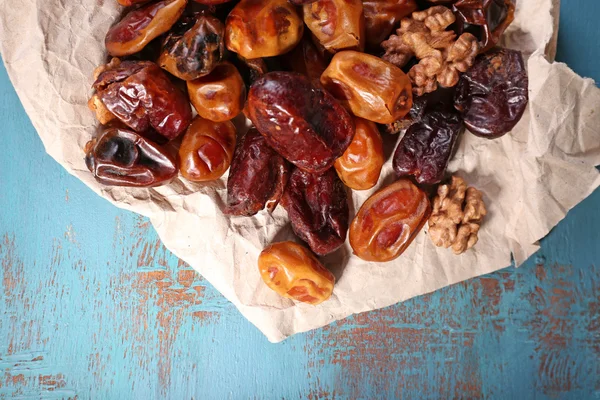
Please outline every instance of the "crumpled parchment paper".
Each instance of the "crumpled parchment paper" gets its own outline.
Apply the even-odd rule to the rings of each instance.
[[[460,256],[433,246],[424,229],[402,256],[394,261],[381,264],[365,262],[352,255],[349,244],[323,260],[338,278],[331,300],[315,307],[282,298],[263,285],[255,262],[261,250],[270,242],[294,237],[280,206],[272,216],[264,211],[252,218],[226,217],[221,212],[226,196],[225,179],[204,185],[177,180],[167,186],[150,189],[111,188],[99,185],[85,167],[83,147],[96,131],[97,123],[86,105],[91,89],[93,68],[105,61],[104,35],[122,12],[115,0],[21,0],[18,6],[6,0],[0,0],[0,49],[6,68],[26,111],[50,155],[97,193],[119,207],[131,210],[149,217],[165,245],[204,276],[274,343],[292,334],[317,328],[352,314],[384,307],[510,265],[512,253],[518,265],[538,249],[537,241],[562,219],[570,209],[587,196],[600,184],[599,172],[593,167],[600,163],[600,92],[592,80],[580,78],[565,65],[546,61],[554,56],[559,0],[518,0],[515,20],[505,35],[505,46],[522,50],[528,57],[530,100],[528,110],[513,132],[498,140],[486,140],[465,133],[449,170],[463,176],[469,184],[483,190],[489,211],[475,248]],[[351,217],[373,190],[353,193]],[[390,182],[392,178],[391,159],[385,165],[378,187]],[[396,138],[390,138],[387,144],[391,154]]]

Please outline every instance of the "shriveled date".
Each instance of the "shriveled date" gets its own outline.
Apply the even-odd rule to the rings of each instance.
[[[330,64],[321,77],[321,84],[345,106],[351,110],[354,115],[377,123],[388,124],[403,117],[410,111],[412,104],[412,88],[409,77],[399,68],[390,63],[371,55],[354,51],[343,51],[335,55]]]
[[[282,199],[282,205],[286,210],[290,219],[292,227],[297,236],[308,243],[313,252],[319,255],[323,255],[333,252],[343,244],[346,238],[348,227],[349,211],[347,197],[344,186],[333,169],[329,170],[321,175],[309,173],[296,168],[291,174],[289,182]]]
[[[177,176],[178,170],[175,160],[164,148],[143,137],[131,130],[118,128],[111,128],[104,131],[97,137],[88,142],[85,147],[86,156],[85,161],[88,168],[99,182],[106,185],[119,186],[144,187],[155,186],[163,184]]]
[[[236,141],[236,129],[233,123],[229,121],[219,122],[214,122],[197,116],[193,121],[184,135],[179,151],[179,160],[180,170],[182,174],[187,180],[200,182],[216,180],[222,176],[229,167],[232,159]]]
[[[408,16],[413,12],[417,10],[417,5],[415,0],[364,0],[363,5],[365,21],[365,33],[366,41],[368,48],[377,49],[381,42],[388,38],[392,32],[393,28],[399,24],[401,19]]]
[[[402,254],[419,232],[427,220],[431,212],[431,206],[427,195],[420,189],[407,179],[402,179],[378,191],[366,200],[353,220],[350,227],[349,240],[355,254],[363,260],[383,262],[393,260]]]
[[[262,251],[258,260],[259,273],[268,287],[284,297],[311,304],[316,305],[328,299],[332,293],[335,279],[332,273],[323,266],[319,261],[307,248],[290,241],[271,244]]]
[[[515,50],[497,48],[478,56],[473,67],[462,76],[457,87],[455,98],[455,106],[462,114],[466,126],[473,133],[479,136],[491,139],[501,137],[512,129],[522,117],[528,102],[528,78],[525,64],[520,52]]]
[[[428,113],[419,121],[410,126],[396,149],[393,159],[393,167],[398,178],[413,175],[418,183],[425,184],[437,184],[444,178],[444,174],[453,151],[463,127],[462,118],[454,111],[434,111]]]
[[[120,63],[111,63],[109,67],[101,73],[93,85],[97,96],[105,107],[109,111],[125,124],[137,132],[146,132],[152,129],[169,140],[175,138],[187,128],[192,118],[191,108],[187,96],[173,84],[158,65],[147,61],[125,61]]]
[[[296,73],[280,72],[271,72],[258,79],[250,88],[246,111],[248,116],[273,149],[301,169],[314,173],[321,173],[330,168],[336,159],[343,154],[354,136],[354,123],[350,115],[331,95],[321,88],[312,84],[308,78]]]
[[[365,38],[364,25],[363,4],[361,0],[318,0],[309,4],[303,6],[304,21],[315,37],[322,46],[332,53],[340,50],[347,49],[363,50]]]
[[[289,177],[289,164],[267,144],[265,139],[255,128],[251,128],[243,137],[235,149],[227,183],[227,205],[224,211],[228,215],[250,216],[255,214],[267,206],[268,211],[273,211],[277,205],[283,193]]]

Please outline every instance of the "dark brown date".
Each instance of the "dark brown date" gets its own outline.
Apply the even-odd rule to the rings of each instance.
[[[250,216],[255,214],[267,206],[268,211],[273,211],[277,205],[283,193],[289,177],[289,164],[268,145],[265,139],[255,128],[251,128],[243,137],[236,147],[231,164],[227,186],[227,204],[224,214]]]
[[[426,114],[420,121],[410,126],[396,149],[393,159],[393,167],[396,174],[399,178],[413,175],[419,184],[437,184],[442,180],[449,161],[458,138],[463,128],[463,123],[457,112],[434,111]]]
[[[154,39],[169,30],[179,18],[183,12],[188,0],[163,0],[158,2],[145,5],[126,14],[121,21],[109,29],[105,39],[105,45],[110,55],[117,56],[121,56],[130,55],[138,52]]]
[[[326,255],[341,247],[346,238],[348,228],[349,210],[345,188],[333,168],[320,175],[309,173],[297,168],[292,173],[286,189],[281,201],[282,205],[286,210],[290,219],[293,230],[299,238],[308,243],[313,252],[319,255]]]
[[[175,25],[165,40],[163,46],[163,50],[158,61],[159,65],[175,76],[186,81],[195,79],[208,74],[222,61],[224,53],[224,24],[213,16],[206,12],[201,12],[191,16],[185,17]]]
[[[193,0],[197,3],[210,6],[215,5],[223,4],[224,3],[230,2],[232,0]]]
[[[399,24],[401,19],[408,16],[413,12],[417,10],[417,5],[415,0],[363,0],[363,6],[365,22],[365,34],[367,47],[371,49],[377,49],[382,42],[389,37],[393,29]]]
[[[164,148],[132,131],[127,129],[115,128],[109,128],[87,143],[85,147],[86,156],[85,161],[88,168],[99,182],[106,185],[118,186],[147,187],[160,185],[177,176],[178,170],[175,160]]]
[[[295,47],[292,51],[282,56],[282,62],[288,71],[289,70],[294,71],[306,76],[312,81],[318,81],[325,70],[328,63],[311,39],[308,35],[305,35],[299,45]]]
[[[466,126],[475,135],[491,139],[501,137],[512,129],[522,117],[528,102],[528,78],[525,64],[520,52],[514,50],[497,48],[478,56],[473,67],[463,74],[457,86],[455,97],[455,106],[462,114]]]
[[[336,159],[343,154],[354,136],[354,123],[352,117],[331,95],[320,87],[312,84],[308,78],[296,73],[282,72],[271,72],[258,79],[250,88],[246,110],[248,116],[273,149],[298,167],[308,172],[321,173],[330,168]]]
[[[456,16],[456,26],[458,33],[469,32],[475,35],[480,40],[480,53],[484,53],[496,45],[499,41],[502,34],[514,19],[515,6],[512,0],[457,0],[453,6],[453,10]]]
[[[143,133],[152,129],[169,140],[175,138],[187,128],[192,118],[191,108],[187,96],[178,89],[174,85],[158,65],[147,61],[126,61],[117,64],[101,73],[94,84],[98,96],[106,108],[120,120],[128,126],[137,132]]]

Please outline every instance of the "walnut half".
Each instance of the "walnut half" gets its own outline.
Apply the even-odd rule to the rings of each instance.
[[[453,176],[450,184],[440,185],[433,203],[433,210],[429,220],[429,235],[433,243],[438,247],[451,248],[455,254],[461,254],[476,244],[478,240],[478,232],[482,221],[487,212],[480,191],[472,187],[467,188],[467,184],[461,177]]]

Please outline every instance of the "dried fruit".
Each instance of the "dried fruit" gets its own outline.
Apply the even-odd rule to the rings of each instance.
[[[117,0],[120,5],[125,6],[130,6],[143,3],[148,2],[148,0]]]
[[[228,15],[226,22],[225,42],[228,49],[247,59],[276,56],[290,51],[302,38],[304,25],[297,13],[295,7],[285,0],[241,0]]]
[[[429,235],[432,241],[436,246],[445,248],[452,247],[454,254],[460,254],[477,244],[480,225],[487,212],[482,197],[482,193],[473,187],[468,188],[466,183],[461,177],[453,176],[450,184],[438,186],[438,191],[433,203],[433,211],[429,220]]]
[[[145,5],[128,13],[115,25],[109,29],[105,39],[105,46],[111,56],[124,56],[133,54],[138,52],[154,39],[169,30],[179,18],[183,12],[188,0],[163,0]]]
[[[336,160],[334,166],[338,175],[345,185],[356,190],[364,190],[369,189],[376,185],[378,181],[382,167],[385,161],[383,150],[383,145],[381,137],[375,123],[359,118],[355,118],[356,131],[353,140],[342,156]]]
[[[412,107],[412,96],[410,79],[399,68],[377,57],[363,53],[352,51],[344,51],[336,54],[321,77],[321,82],[327,90],[356,116],[375,122],[383,124],[391,123],[407,114]]]
[[[349,49],[363,50],[365,38],[364,26],[363,5],[361,0],[318,0],[309,4],[304,4],[303,9],[304,21],[320,44],[332,53],[340,50]]]
[[[471,32],[480,40],[480,53],[483,53],[495,46],[499,41],[502,34],[514,19],[515,5],[512,0],[457,0],[453,6],[453,10],[457,18],[457,30],[460,34],[464,32]]]
[[[85,147],[86,156],[85,161],[88,168],[94,175],[97,181],[105,185],[120,186],[143,187],[157,186],[165,183],[177,176],[178,170],[175,161],[164,148],[132,131],[127,129],[115,128],[108,128],[97,137],[88,142]]]
[[[305,36],[298,46],[297,46],[290,52],[282,56],[282,61],[288,70],[294,71],[306,76],[312,81],[319,81],[320,77],[327,66],[327,62],[313,42],[305,35]]]
[[[268,211],[273,211],[277,205],[283,193],[288,180],[290,167],[288,163],[267,144],[265,139],[255,128],[251,128],[243,137],[236,147],[231,164],[227,186],[227,204],[224,214],[252,216],[267,206]]]
[[[191,101],[198,114],[204,118],[217,122],[230,120],[240,113],[243,107],[246,96],[246,87],[240,74],[234,65],[228,62],[223,62],[216,67],[210,74],[192,81],[187,82],[188,93]]]
[[[405,177],[412,174],[419,184],[436,184],[442,180],[449,161],[463,127],[462,118],[455,112],[435,111],[426,114],[420,121],[410,126],[396,148],[393,159],[393,167],[397,177]]]
[[[311,83],[309,79],[297,73],[281,72],[271,72],[258,79],[252,86],[249,92],[246,113],[260,132],[266,138],[269,145],[285,158],[300,168],[312,173],[321,173],[330,168],[336,159],[343,154],[354,136],[354,124],[350,115],[331,95],[321,88]]]
[[[415,0],[364,0],[363,5],[365,21],[365,34],[367,47],[374,49],[378,48],[383,40],[387,39],[401,19],[408,16],[413,12],[417,10],[417,5]]]
[[[378,191],[366,200],[351,223],[349,235],[350,243],[356,255],[365,261],[377,261],[381,262],[393,260],[402,254],[419,232],[429,216],[431,209],[429,200],[424,192],[407,179],[402,179]]]
[[[346,192],[344,186],[333,169],[330,169],[321,175],[308,173],[297,168],[291,174],[287,187],[281,200],[281,204],[287,211],[293,230],[299,238],[308,243],[313,252],[319,255],[324,255],[332,252],[342,246],[346,238],[348,227],[349,211]]]
[[[224,53],[224,26],[222,22],[207,12],[200,12],[182,19],[175,25],[165,40],[161,54],[158,62],[160,66],[178,78],[185,80],[192,80],[208,74],[222,61]]]
[[[462,77],[456,90],[455,99],[455,106],[462,114],[465,124],[470,131],[478,136],[492,139],[500,137],[510,131],[520,120],[526,108],[528,101],[528,79],[526,67],[520,52],[514,50],[497,48],[481,55],[477,58],[473,67]]]
[[[326,269],[310,251],[304,247],[293,242],[292,241],[275,243],[264,249],[259,256],[258,265],[261,276],[268,287],[284,297],[311,304],[316,305],[328,299],[332,293],[335,279],[332,273]]]

